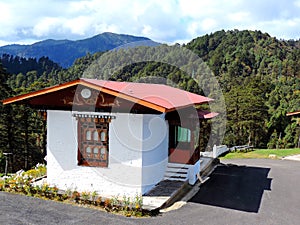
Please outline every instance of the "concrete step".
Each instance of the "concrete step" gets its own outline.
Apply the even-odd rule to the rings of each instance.
[[[189,173],[185,172],[180,172],[166,171],[165,174],[166,177],[178,176],[179,177],[187,177],[187,174]]]
[[[171,168],[175,168],[188,169],[188,165],[184,164],[174,163],[168,163],[168,165],[167,166]]]
[[[167,171],[172,172],[178,173],[176,172],[180,173],[187,173],[188,172],[188,168],[179,168],[171,167],[167,166]]]
[[[176,181],[176,180],[180,181],[184,181],[188,180],[188,168],[184,166],[186,165],[173,163],[168,163],[166,171],[164,175],[164,180],[171,180]]]
[[[201,175],[199,174],[200,178],[198,182],[193,186],[188,184],[187,180],[183,181],[177,180],[181,178],[175,178],[169,177],[167,180],[166,178],[154,187],[153,189],[143,196],[143,208],[150,210],[155,210],[160,209],[167,208],[174,204],[176,201],[186,202],[198,192],[201,185],[209,179],[209,175],[213,170],[215,166],[219,163],[219,160],[205,157],[201,159]],[[188,168],[181,164],[176,164],[170,163],[170,166],[168,163],[168,167],[173,168],[177,168],[177,171],[181,171],[178,173],[182,177],[182,171],[186,171],[187,174]]]
[[[174,177],[164,177],[164,180],[177,181],[183,181],[184,182],[188,180],[188,178]]]

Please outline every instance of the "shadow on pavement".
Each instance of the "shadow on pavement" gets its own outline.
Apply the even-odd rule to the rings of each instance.
[[[189,202],[209,205],[244,211],[257,213],[259,210],[264,190],[271,190],[271,181],[273,180],[267,177],[271,168],[252,167],[232,165],[219,165],[211,175],[209,180],[202,186],[199,191]]]

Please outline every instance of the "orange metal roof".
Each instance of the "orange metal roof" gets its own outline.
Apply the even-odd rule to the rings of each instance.
[[[77,80],[69,82],[41,90],[18,96],[3,100],[3,104],[20,103],[38,97],[43,97],[43,95],[54,93],[65,89],[71,87],[78,85],[82,85],[119,98],[127,100],[144,106],[161,112],[167,112],[186,107],[210,102],[214,99],[212,99],[199,95],[165,85],[159,84],[137,83],[125,82],[108,81],[82,78]]]

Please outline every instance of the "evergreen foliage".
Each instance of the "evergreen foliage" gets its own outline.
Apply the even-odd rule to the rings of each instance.
[[[224,32],[224,30],[212,34],[197,38],[189,43],[185,46],[198,54],[209,64],[210,68],[218,78],[220,84],[226,99],[227,113],[227,132],[225,138],[225,144],[234,145],[252,144],[256,147],[269,147],[271,148],[296,147],[299,136],[299,130],[296,125],[296,121],[291,121],[291,118],[287,117],[286,113],[291,111],[300,109],[299,98],[299,92],[294,91],[300,89],[299,83],[300,73],[300,42],[292,40],[288,41],[283,40],[279,40],[259,31],[240,31],[236,30]]]
[[[229,146],[249,144],[257,148],[277,148],[296,147],[299,141],[300,130],[297,125],[297,121],[286,116],[287,112],[300,110],[300,75],[300,42],[293,40],[280,40],[260,31],[240,31],[236,30],[228,31],[223,30],[205,36],[199,37],[184,45],[174,45],[175,52],[169,52],[166,47],[159,57],[151,47],[141,47],[133,52],[118,49],[120,67],[116,70],[109,70],[115,66],[110,52],[100,52],[93,54],[88,53],[85,57],[76,59],[73,65],[67,69],[62,68],[45,56],[39,59],[18,57],[5,54],[1,57],[0,72],[0,98],[4,99],[8,97],[62,83],[82,77],[93,77],[121,81],[163,83],[199,94],[205,94],[218,100],[218,93],[212,92],[206,93],[205,88],[212,85],[208,77],[211,73],[207,68],[211,70],[220,84],[225,100],[227,112],[227,124],[225,138],[223,143]],[[14,170],[25,167],[27,159],[27,167],[34,165],[44,157],[45,139],[45,124],[37,112],[25,106],[6,106],[0,105],[0,171],[4,165],[2,152],[14,152]],[[201,69],[193,71],[185,71],[185,68],[178,68],[172,64],[173,60],[178,65],[188,65],[188,68],[193,68],[194,58],[187,56],[181,57],[179,51],[184,47],[197,54],[206,63],[208,67],[196,65]],[[160,58],[164,58],[164,62],[156,62],[155,58]],[[139,61],[140,58],[147,58],[147,61]],[[130,57],[137,63],[130,63]],[[203,77],[203,73],[207,75]]]

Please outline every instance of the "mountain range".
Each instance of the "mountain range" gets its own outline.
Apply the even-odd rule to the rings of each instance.
[[[96,52],[101,52],[111,50],[115,48],[119,48],[121,46],[155,46],[160,44],[155,42],[148,38],[122,34],[117,34],[106,32],[86,39],[74,41],[70,40],[56,40],[50,39],[42,41],[29,45],[20,45],[18,44],[8,45],[0,47],[0,55],[7,54],[21,57],[30,58],[40,58],[46,55],[50,59],[57,63],[61,66],[66,68],[71,66],[76,59],[80,57],[84,56],[88,53],[92,54]]]

